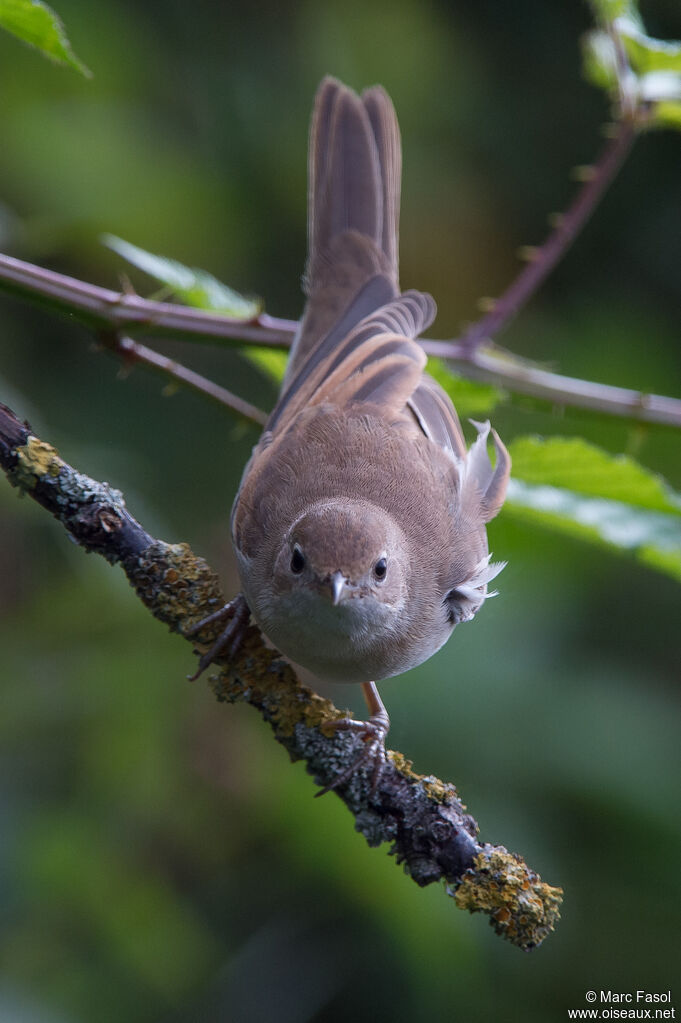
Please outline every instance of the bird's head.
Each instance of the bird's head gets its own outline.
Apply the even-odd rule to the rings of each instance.
[[[273,580],[275,591],[297,603],[299,598],[311,607],[317,604],[324,608],[323,615],[341,621],[361,615],[389,615],[390,610],[398,612],[406,601],[408,561],[404,534],[391,516],[371,503],[355,500],[337,499],[313,504],[288,530],[274,565]]]

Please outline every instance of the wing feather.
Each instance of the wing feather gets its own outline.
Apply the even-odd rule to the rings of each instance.
[[[292,419],[307,405],[327,401],[339,404],[361,401],[385,402],[385,413],[392,418],[401,411],[420,380],[426,360],[423,351],[414,339],[432,320],[436,309],[432,298],[424,293],[410,291],[380,307],[363,319],[342,338],[336,336],[341,331],[335,329],[315,347],[285,388],[267,424],[269,431],[285,429]],[[381,388],[372,390],[365,387],[373,362],[380,362],[380,373],[389,374],[391,366],[396,377],[392,387],[384,376]]]

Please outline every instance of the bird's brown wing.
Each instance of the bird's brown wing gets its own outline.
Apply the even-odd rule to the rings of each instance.
[[[268,422],[267,429],[272,432],[283,430],[304,407],[326,402],[342,406],[362,402],[379,406],[386,417],[394,418],[402,412],[408,400],[419,385],[426,359],[422,349],[413,339],[432,320],[435,305],[429,295],[410,290],[363,319],[342,338],[330,334],[312,350],[284,391]]]
[[[449,397],[439,384],[431,377],[425,374],[407,403],[408,407],[422,432],[431,440],[442,448],[456,460],[466,459],[467,450],[458,415]]]

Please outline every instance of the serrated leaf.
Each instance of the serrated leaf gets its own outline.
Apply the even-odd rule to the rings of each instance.
[[[79,59],[73,51],[60,18],[48,5],[39,0],[0,0],[0,26],[24,42],[37,49],[51,60],[71,67],[88,78],[93,74]]]
[[[509,446],[513,462],[513,476],[529,483],[541,483],[569,489],[583,494],[621,501],[653,510],[676,513],[681,516],[681,497],[673,492],[662,477],[646,469],[626,455],[613,455],[580,438],[551,438],[547,440],[532,436],[515,439]]]
[[[203,309],[218,312],[236,319],[251,320],[258,316],[262,309],[261,302],[244,297],[219,281],[207,271],[188,267],[175,260],[151,253],[115,236],[107,234],[102,236],[102,242],[129,262],[168,287],[189,305]]]
[[[513,479],[509,487],[507,506],[511,513],[557,530],[634,554],[650,566],[681,580],[681,496],[675,493],[661,477],[647,470],[626,456],[613,456],[580,439],[555,438],[545,441],[535,438],[522,438],[509,445],[513,461]]]
[[[518,480],[511,480],[506,505],[511,513],[545,526],[583,539],[599,542],[616,549],[635,553],[639,560],[681,581],[681,517],[649,511],[619,502],[581,496],[556,487],[526,484]]]
[[[504,392],[493,385],[480,383],[460,376],[455,373],[441,360],[437,358],[429,358],[427,368],[428,373],[440,384],[452,400],[460,417],[465,418],[471,415],[486,416],[505,398]]]

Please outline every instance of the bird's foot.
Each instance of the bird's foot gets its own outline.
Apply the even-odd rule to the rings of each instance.
[[[193,675],[187,676],[190,681],[195,681],[216,658],[223,654],[227,654],[230,659],[235,657],[244,639],[250,616],[250,610],[242,594],[238,594],[234,599],[215,612],[200,621],[183,634],[187,637],[191,637],[201,631],[204,627],[219,622],[227,622],[224,628],[208,651],[201,655],[197,670]]]
[[[340,731],[351,731],[361,736],[365,744],[364,750],[349,766],[316,794],[317,797],[337,788],[349,780],[358,769],[369,764],[373,764],[370,794],[375,792],[387,759],[385,745],[385,741],[390,725],[388,714],[378,698],[379,706],[367,721],[359,721],[352,718],[342,718],[327,723],[325,727]],[[376,697],[379,696],[373,687]]]

